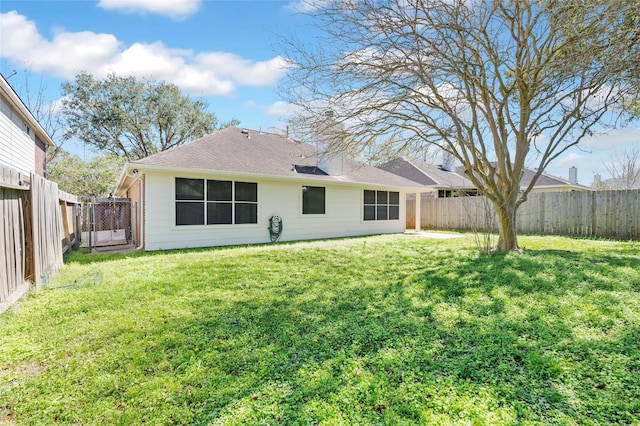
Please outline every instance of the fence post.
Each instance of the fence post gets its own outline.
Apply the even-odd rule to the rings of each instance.
[[[81,243],[81,236],[82,236],[80,215],[82,210],[80,203],[74,203],[74,212],[75,234],[76,236],[74,246],[74,250],[76,250],[80,247]]]
[[[93,209],[93,204],[89,203],[87,207],[87,221],[86,219],[88,232],[87,231],[89,241],[88,242],[88,247],[90,253],[92,250],[92,241],[93,235],[92,237]]]

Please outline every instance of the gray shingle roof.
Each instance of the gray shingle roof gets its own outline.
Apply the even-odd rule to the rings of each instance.
[[[569,185],[573,184],[567,180],[546,173],[542,173],[536,182],[535,186],[551,186],[558,185],[562,186]],[[521,187],[525,187],[530,184],[536,172],[537,171],[527,168],[525,168],[520,184],[521,184]]]
[[[539,177],[535,183],[534,187],[562,186],[570,186],[578,188],[590,189],[588,187],[575,183],[573,183],[568,180],[552,175],[543,172]],[[531,182],[535,175],[537,171],[534,169],[529,168],[525,168],[520,183],[521,188],[526,188]]]
[[[419,186],[415,182],[371,166],[365,165],[349,158],[344,158],[343,174],[338,176],[326,175],[319,173],[299,173],[298,171],[313,170],[317,164],[317,158],[314,146],[296,141],[279,135],[230,127],[172,149],[158,153],[134,162],[130,165],[162,167],[181,169],[209,170],[228,173],[291,178],[302,178],[320,181],[371,184],[395,187],[415,188]]]
[[[401,157],[379,166],[382,169],[401,176],[426,186],[430,186],[436,188],[475,188],[472,182],[467,178],[453,171],[444,170],[433,164],[420,160]]]
[[[472,182],[465,175],[464,167],[456,167],[455,171],[450,171],[442,170],[439,166],[420,160],[401,157],[384,164],[380,168],[399,175],[423,185],[435,188],[475,188]],[[544,173],[536,181],[535,187],[560,186],[572,186],[578,188],[589,189],[583,185],[573,184],[567,180]],[[526,168],[520,183],[521,187],[527,187],[530,183],[535,175],[536,171],[532,169]]]

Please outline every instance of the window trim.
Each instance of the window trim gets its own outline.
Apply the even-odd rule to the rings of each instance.
[[[301,215],[304,217],[315,216],[319,216],[326,215],[327,207],[326,209],[327,199],[327,193],[326,186],[302,185],[301,190],[301,196],[300,201],[301,199],[300,209]],[[306,188],[310,188],[321,189],[323,190],[323,204],[321,213],[305,213],[305,192]]]
[[[174,176],[173,227],[181,229],[185,227],[193,228],[198,227],[251,226],[257,226],[259,223],[259,187],[258,182],[250,182],[242,180],[228,180],[213,178],[201,178]],[[177,179],[186,179],[203,181],[204,190],[203,199],[199,200],[195,200],[181,199],[177,198]],[[203,218],[203,223],[185,224],[178,224],[177,207],[178,203],[198,203],[202,206]],[[210,204],[231,204],[231,222],[227,223],[208,223],[208,209]],[[231,182],[231,200],[208,200],[208,183],[213,181],[226,182]],[[255,205],[255,222],[247,222],[237,223],[236,219],[236,208],[237,204],[250,205]],[[236,183],[250,184],[255,186],[255,201],[240,201],[236,200]]]
[[[400,212],[401,199],[399,191],[390,191],[367,189],[362,190],[362,201],[361,222],[377,222],[382,221],[387,222],[400,220]],[[397,207],[397,218],[390,218],[391,214],[391,207]],[[385,209],[385,218],[378,218],[381,207]],[[391,201],[391,194],[397,194],[398,200],[397,204]],[[371,209],[373,210],[373,218],[367,218],[367,210]],[[387,200],[384,202],[379,202],[379,195],[383,195],[382,192]],[[367,198],[371,198],[373,194],[373,202],[367,202]],[[367,197],[367,192],[373,193]]]

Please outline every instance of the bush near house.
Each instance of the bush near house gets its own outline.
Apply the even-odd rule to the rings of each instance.
[[[640,420],[640,243],[568,239],[557,237],[520,237],[526,253],[479,257],[471,236],[448,241],[397,235],[260,246],[144,253],[122,256],[73,253],[49,288],[32,294],[0,319],[0,422],[23,424],[376,424],[637,424]]]

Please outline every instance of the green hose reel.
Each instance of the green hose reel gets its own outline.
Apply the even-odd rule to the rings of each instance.
[[[279,239],[282,232],[283,227],[282,223],[282,219],[279,215],[274,215],[269,218],[269,228],[270,238],[271,242],[275,242]]]

